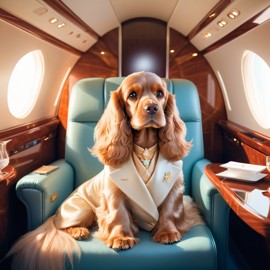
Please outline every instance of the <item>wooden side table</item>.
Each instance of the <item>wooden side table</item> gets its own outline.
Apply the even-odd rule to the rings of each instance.
[[[232,179],[217,176],[216,174],[226,170],[219,165],[214,163],[208,165],[205,170],[206,174],[212,183],[217,189],[221,195],[228,204],[233,211],[249,226],[263,236],[268,239],[270,239],[270,193],[266,191],[270,186],[270,175],[267,170],[261,172],[269,174],[264,178],[254,183],[239,181]]]

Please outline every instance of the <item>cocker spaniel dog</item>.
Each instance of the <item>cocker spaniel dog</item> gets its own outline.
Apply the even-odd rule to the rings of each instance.
[[[166,83],[155,74],[148,72],[138,72],[126,77],[118,89],[112,92],[109,103],[95,129],[95,143],[91,151],[104,165],[104,169],[96,176],[78,187],[62,204],[55,215],[51,217],[42,225],[34,231],[27,234],[14,245],[10,253],[16,255],[15,259],[20,266],[30,270],[32,265],[39,265],[39,269],[50,268],[47,263],[51,261],[54,269],[64,269],[64,256],[68,256],[71,262],[73,252],[80,254],[78,243],[73,239],[81,240],[89,237],[89,229],[95,224],[99,225],[96,234],[108,247],[118,250],[130,249],[139,241],[136,235],[139,228],[153,232],[153,241],[165,244],[170,244],[181,240],[182,235],[194,225],[203,223],[197,209],[191,199],[185,199],[182,166],[182,158],[188,154],[191,144],[185,140],[186,128],[179,116],[174,97],[166,88]],[[65,245],[65,253],[60,252]],[[43,254],[40,250],[47,251]]]

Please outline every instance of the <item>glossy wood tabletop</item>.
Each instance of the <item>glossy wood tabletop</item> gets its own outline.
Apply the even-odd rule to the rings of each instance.
[[[233,211],[247,224],[253,229],[265,237],[269,239],[270,237],[270,194],[267,190],[270,186],[270,174],[265,170],[261,172],[269,175],[256,182],[251,183],[223,177],[219,177],[215,175],[227,169],[220,167],[220,164],[213,163],[208,165],[205,170],[206,175],[207,175],[212,183],[217,189]]]

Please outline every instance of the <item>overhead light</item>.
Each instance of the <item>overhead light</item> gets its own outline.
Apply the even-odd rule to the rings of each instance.
[[[219,27],[223,27],[227,25],[227,22],[224,20],[220,20],[222,21],[218,21],[217,23]]]
[[[240,14],[241,13],[237,10],[234,10],[227,14],[228,17],[232,19],[233,19],[239,16]]]
[[[209,32],[205,32],[203,35],[204,38],[209,38],[213,35]]]
[[[60,25],[59,23],[57,27],[60,28],[65,27],[66,24],[65,23],[61,23]]]
[[[172,49],[171,48],[170,53],[174,53],[175,51],[176,50]]]
[[[209,17],[210,19],[215,17],[216,15],[216,13],[213,13],[209,15]]]
[[[49,19],[49,22],[52,24],[56,23],[58,20],[59,19],[53,17]]]
[[[196,53],[192,53],[193,58],[194,57],[198,56],[198,53],[194,52]]]
[[[101,55],[105,55],[105,52],[103,51],[100,52]]]

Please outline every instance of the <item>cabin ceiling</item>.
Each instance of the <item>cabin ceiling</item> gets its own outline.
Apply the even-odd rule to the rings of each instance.
[[[264,9],[269,6],[270,0],[205,0],[201,1],[195,0],[91,0],[82,0],[78,1],[70,0],[55,0],[51,1],[47,0],[0,0],[0,7],[15,16],[29,23],[80,51],[85,51],[91,47],[99,38],[111,30],[121,25],[124,21],[140,17],[146,17],[158,19],[167,22],[168,26],[174,29],[185,36],[189,37],[192,44],[199,50],[203,50],[229,33]],[[200,26],[203,21],[205,22],[212,11],[220,4],[224,4],[223,7],[216,17],[193,35],[189,36],[194,30]],[[235,9],[240,11],[240,16],[233,20],[229,19],[227,13]],[[217,26],[217,22],[225,18],[228,24],[222,29]],[[54,24],[49,23],[50,18],[56,18],[58,21]],[[211,32],[212,38],[205,38],[204,33]],[[65,23],[64,27],[60,28],[56,27],[60,23]]]
[[[140,17],[145,17],[159,19],[173,25],[176,29],[178,31],[184,35],[188,34],[204,17],[219,1],[217,0],[206,0],[202,1],[192,0],[109,0],[97,1],[81,0],[79,5],[77,1],[71,0],[61,0],[67,6],[77,15],[101,36],[114,28],[118,27],[122,23],[128,20]]]

